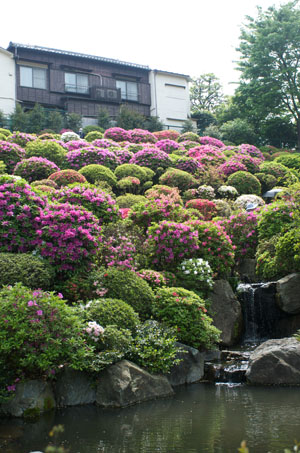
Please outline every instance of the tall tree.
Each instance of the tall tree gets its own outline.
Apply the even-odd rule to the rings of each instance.
[[[252,123],[257,123],[263,119],[289,115],[294,121],[297,126],[298,142],[298,149],[300,149],[300,56],[299,52],[300,46],[300,11],[298,7],[299,0],[295,0],[281,6],[277,9],[273,6],[264,11],[259,6],[257,19],[247,16],[248,24],[241,30],[240,45],[239,49],[241,56],[238,65],[241,72],[241,82],[237,92],[239,103],[243,108],[248,110],[249,117]]]
[[[218,78],[212,73],[205,74],[201,74],[198,78],[194,79],[190,89],[190,93],[191,107],[192,113],[196,113],[206,111],[213,113],[218,105],[222,104],[223,98],[222,87],[220,83]]]

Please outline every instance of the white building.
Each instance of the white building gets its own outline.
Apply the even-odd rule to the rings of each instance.
[[[180,130],[185,120],[190,119],[190,106],[189,83],[192,79],[187,75],[180,74],[159,70],[152,70],[150,73],[149,80],[151,88],[151,116],[157,116],[167,129],[171,129]]]
[[[0,47],[0,110],[6,115],[12,114],[15,108],[16,100],[16,81],[15,62],[12,53]]]

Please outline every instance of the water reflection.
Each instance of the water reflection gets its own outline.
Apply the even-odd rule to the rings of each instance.
[[[69,448],[71,453],[200,453],[235,453],[242,439],[246,439],[251,453],[283,452],[284,447],[292,447],[294,439],[300,439],[300,388],[243,387],[231,387],[199,384],[180,389],[174,397],[147,403],[120,410],[104,410],[94,406],[69,408],[46,414],[36,422],[30,423],[19,420],[1,420],[0,425],[0,451],[7,453],[27,453],[33,450],[43,450],[49,440],[47,435],[53,425],[61,424],[65,425],[64,445]],[[6,437],[10,429],[11,438]]]

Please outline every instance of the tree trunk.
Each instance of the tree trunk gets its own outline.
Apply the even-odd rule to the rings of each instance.
[[[296,150],[299,154],[300,152],[300,117],[298,117],[297,120],[297,146]]]

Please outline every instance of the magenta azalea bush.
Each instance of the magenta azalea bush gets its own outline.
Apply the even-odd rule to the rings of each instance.
[[[245,154],[236,154],[230,158],[228,162],[238,162],[242,164],[246,167],[247,171],[253,174],[258,172],[259,170],[259,166],[261,162],[261,160],[257,158],[255,158]]]
[[[113,127],[108,129],[107,129],[104,134],[104,139],[110,139],[116,142],[129,141],[130,141],[130,136],[129,132],[119,127]]]
[[[172,165],[176,168],[176,169],[184,171],[189,173],[193,175],[200,169],[204,167],[200,162],[195,159],[191,158],[192,157],[183,156],[176,160],[175,164]]]
[[[223,142],[220,140],[213,137],[206,136],[202,136],[199,138],[199,142],[203,145],[208,145],[213,146],[219,148],[223,148],[221,147],[225,146]]]
[[[265,160],[265,158],[262,153],[258,148],[253,145],[247,144],[242,144],[238,146],[238,149],[240,153],[249,155],[250,156],[256,158],[258,158],[261,162]]]
[[[30,141],[34,141],[38,138],[34,135],[17,131],[15,132],[13,132],[7,139],[8,142],[17,144],[23,148],[26,147],[27,143],[32,142]]]
[[[159,167],[164,168],[171,166],[171,161],[167,153],[156,148],[152,147],[153,148],[145,148],[135,154],[132,158],[129,163],[135,164],[140,166],[144,166],[156,171]]]
[[[223,152],[218,149],[218,148],[210,146],[211,145],[200,145],[198,146],[190,149],[187,153],[188,156],[197,159],[197,161],[204,165],[207,164],[211,165],[220,164],[226,160],[226,157]]]
[[[167,139],[176,141],[180,135],[180,134],[178,131],[169,129],[169,130],[158,131],[153,133],[153,134],[158,140],[162,140]]]
[[[98,258],[99,263],[107,267],[116,267],[122,269],[126,269],[135,270],[136,268],[135,256],[136,252],[136,247],[129,237],[127,237],[123,232],[123,234],[117,231],[109,234],[104,234],[101,245],[99,249]]]
[[[92,142],[92,144],[93,146],[98,148],[105,149],[112,147],[118,147],[119,145],[120,144],[110,139],[100,138],[102,139],[97,139]]]
[[[161,150],[169,154],[176,150],[184,150],[183,145],[173,140],[167,139],[162,139],[164,140],[160,140],[155,143],[155,146]]]
[[[132,143],[154,143],[158,140],[157,139],[152,133],[147,130],[139,129],[128,130],[129,137],[129,141]]]
[[[225,162],[218,167],[218,172],[223,175],[228,176],[238,171],[247,171],[247,168],[242,162],[230,160]]]
[[[180,262],[195,255],[199,248],[198,241],[198,233],[192,226],[184,223],[178,223],[164,220],[149,227],[147,231],[147,249],[152,265],[156,268],[162,270],[167,269],[171,269],[175,270]]]
[[[13,143],[8,143],[10,142],[0,140],[0,159],[6,166],[7,172],[11,173],[15,167],[18,162],[25,158],[25,150],[22,148],[17,144]]]
[[[0,252],[10,252],[21,253],[29,251],[33,249],[32,242],[36,236],[37,223],[36,219],[40,213],[40,209],[45,206],[45,201],[34,193],[29,185],[23,180],[14,180],[10,177],[1,176],[0,179]]]
[[[88,147],[73,151],[68,152],[66,157],[68,162],[68,166],[73,169],[78,170],[83,167],[89,165],[94,164],[98,164],[106,166],[113,170],[116,168],[119,163],[119,161],[115,154],[111,151],[107,149],[100,149],[93,147]]]
[[[72,140],[68,142],[64,145],[67,147],[68,151],[71,151],[79,149],[90,146],[90,143],[84,140]]]
[[[40,255],[48,260],[59,271],[73,271],[79,268],[87,268],[92,262],[101,242],[101,229],[98,219],[90,212],[79,206],[66,203],[49,205],[41,211],[35,220],[37,224],[36,236],[32,243]]]
[[[148,283],[150,287],[154,290],[158,288],[165,287],[167,284],[167,280],[163,273],[149,269],[143,269],[136,272],[138,276],[142,278]]]
[[[129,163],[132,158],[134,154],[127,149],[125,148],[112,148],[111,150],[115,155],[118,161],[118,164],[121,165],[127,163]]]
[[[37,180],[46,179],[52,174],[60,170],[58,166],[53,162],[52,162],[47,159],[40,157],[30,157],[32,158],[22,160],[16,165],[13,174],[20,176],[30,182]]]
[[[80,184],[87,182],[86,178],[81,174],[78,172],[74,170],[61,170],[51,174],[48,179],[55,182],[58,186],[65,186],[69,184],[78,183],[82,183]]]

